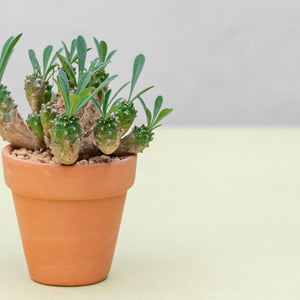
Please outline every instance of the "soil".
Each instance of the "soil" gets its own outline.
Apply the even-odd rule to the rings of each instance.
[[[41,151],[39,150],[34,150],[36,151],[25,149],[27,148],[23,148],[19,149],[14,149],[12,152],[12,156],[16,157],[16,158],[37,162],[50,164],[61,165],[57,158],[53,156],[50,150]],[[76,162],[74,165],[89,165],[96,164],[109,163],[121,160],[125,158],[126,156],[121,157],[119,156],[110,156],[102,154],[103,155],[94,156],[86,159],[82,159]]]

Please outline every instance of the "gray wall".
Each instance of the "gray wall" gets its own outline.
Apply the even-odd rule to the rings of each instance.
[[[300,2],[291,0],[240,0],[189,0],[181,1],[161,0],[143,1],[139,0],[113,1],[56,1],[0,1],[0,45],[11,35],[23,32],[24,36],[17,47],[3,81],[12,91],[23,115],[27,114],[29,110],[25,100],[23,89],[23,78],[32,71],[27,54],[28,48],[33,48],[40,55],[43,47],[51,43],[58,47],[60,40],[68,41],[80,34],[84,35],[91,45],[93,36],[106,40],[111,49],[119,49],[109,70],[113,73],[117,73],[121,76],[113,85],[113,88],[130,79],[131,67],[134,56],[141,52],[146,55],[147,61],[138,89],[153,83],[157,86],[146,98],[150,103],[156,95],[161,94],[165,97],[165,105],[176,108],[166,123],[173,125],[223,125],[250,124],[257,125],[300,124]]]

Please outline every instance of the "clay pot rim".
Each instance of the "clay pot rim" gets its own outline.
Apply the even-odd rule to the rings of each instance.
[[[12,156],[11,153],[15,148],[13,145],[9,144],[2,149],[2,154],[8,158],[9,159],[24,163],[25,164],[29,164],[43,166],[43,165],[48,168],[50,167],[53,168],[68,168],[72,167],[81,168],[95,168],[101,166],[105,166],[121,164],[126,162],[136,156],[138,155],[135,155],[131,154],[121,160],[108,163],[81,165],[63,165],[44,163],[36,162],[22,159]]]

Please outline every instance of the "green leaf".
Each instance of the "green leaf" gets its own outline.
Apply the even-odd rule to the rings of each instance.
[[[93,87],[89,87],[85,89],[84,89],[79,95],[82,99],[87,96],[92,92],[94,88]]]
[[[53,102],[57,96],[57,95],[58,94],[54,93],[51,98],[50,101],[50,103],[54,103]]]
[[[14,37],[12,35],[5,43],[3,46],[1,53],[0,60],[0,68],[5,58],[8,48],[9,48],[10,44]]]
[[[99,53],[100,62],[105,62],[105,60],[107,53],[107,45],[105,41],[101,41],[100,44],[100,55]]]
[[[58,78],[59,76],[59,82],[64,92],[65,96],[63,94],[64,102],[65,106],[67,115],[69,117],[71,116],[70,111],[70,105],[69,92],[69,88],[68,79],[65,72],[61,69],[60,68]]]
[[[153,116],[153,121],[155,120],[161,108],[163,102],[163,98],[162,96],[158,96],[155,101]]]
[[[53,50],[53,46],[50,45],[48,46],[44,49],[43,56],[43,72],[45,78],[45,75],[48,65],[50,57],[51,54]]]
[[[91,99],[97,94],[108,84],[118,76],[116,75],[114,75],[108,78],[104,81],[99,86],[98,88],[94,90],[92,94],[87,96],[83,99],[82,100],[78,106],[73,114],[76,115],[89,101]]]
[[[97,49],[99,60],[100,58],[100,62],[105,62],[105,58],[107,54],[107,45],[105,41],[100,41],[100,44],[94,36],[94,42]]]
[[[77,41],[77,49],[78,59],[78,63],[79,79],[84,71],[85,64],[87,53],[87,46],[85,41],[83,37],[82,36],[78,36]]]
[[[159,122],[164,118],[170,113],[171,113],[173,109],[166,108],[164,109],[159,113],[157,118],[153,123],[151,127],[151,128],[148,129],[152,130],[156,127],[153,127],[159,123],[157,122]]]
[[[87,72],[83,73],[79,80],[78,85],[77,92],[78,96],[87,86],[91,78],[91,74],[88,70]]]
[[[77,59],[78,61],[78,56],[76,53],[75,56],[72,58],[71,63],[72,64],[76,62],[78,65]],[[87,51],[88,52],[93,48],[88,48]]]
[[[60,61],[62,65],[63,70],[65,71],[68,77],[71,81],[74,86],[76,86],[77,85],[76,80],[75,74],[73,69],[71,65],[67,59],[67,58],[63,56],[57,52],[56,54]]]
[[[70,97],[70,115],[72,115],[78,105],[82,99],[79,95],[75,94],[71,94]]]
[[[122,90],[130,83],[130,81],[126,83],[122,86],[121,85],[121,89],[120,87],[119,90],[115,93],[113,97],[109,103],[110,104]]]
[[[70,53],[65,43],[63,42],[65,41],[62,41],[63,47],[65,51],[66,58],[70,61],[71,59],[72,58]]]
[[[91,99],[93,103],[103,117],[103,112],[97,100],[93,97],[92,99]]]
[[[103,113],[104,113],[103,117],[105,118],[107,110],[109,100],[111,93],[111,89],[109,90],[105,93],[105,95],[102,107],[103,109]]]
[[[70,61],[72,59],[75,52],[76,47],[76,43],[77,43],[76,39],[73,39],[71,43],[70,56]]]
[[[101,70],[104,70],[105,68],[110,62],[102,62],[104,63],[100,63],[94,67],[94,68],[91,72],[92,75]]]
[[[152,120],[152,116],[150,110],[146,107],[145,103],[141,97],[138,97],[138,98],[140,101],[145,111],[147,119],[147,127],[150,128],[151,120]]]
[[[30,60],[32,64],[34,71],[35,74],[40,75],[41,75],[41,69],[38,61],[35,54],[34,50],[30,49],[28,52]]]
[[[128,102],[131,103],[132,102],[137,98],[146,92],[154,87],[155,86],[151,86],[143,90],[139,93],[130,101]]]
[[[145,61],[145,56],[142,54],[138,54],[140,55],[137,55],[134,61],[132,77],[131,83],[131,87],[128,101],[130,102],[131,96],[137,81],[140,75],[144,65]]]
[[[0,82],[1,82],[5,69],[8,63],[10,57],[13,51],[14,47],[21,37],[22,35],[22,33],[21,33],[14,38],[13,36],[8,39],[5,43],[2,49],[0,59]]]
[[[162,126],[162,124],[159,124],[151,128],[151,132],[152,131],[157,128]]]
[[[50,66],[49,67],[44,75],[44,77],[47,81],[49,78],[47,78],[48,74],[56,67],[58,66],[55,64]]]
[[[52,59],[50,63],[50,66],[54,65],[54,64],[57,59],[57,55],[55,54]],[[63,49],[63,48],[61,48],[56,52],[61,53]]]
[[[108,54],[108,55],[106,59],[106,61],[110,61],[113,56],[117,51],[118,50],[114,50],[112,51]]]
[[[111,106],[110,110],[109,111],[106,115],[108,117],[114,112],[118,109],[117,103],[118,104],[123,98],[121,97],[116,100],[114,102]]]

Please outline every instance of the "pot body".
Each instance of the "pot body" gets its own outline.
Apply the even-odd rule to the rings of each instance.
[[[104,280],[109,273],[116,244],[127,190],[132,186],[135,177],[136,163],[136,156],[130,156],[120,161],[107,164],[80,166],[62,166],[37,163],[18,159],[11,156],[12,147],[8,146],[3,149],[2,154],[5,182],[12,191],[19,227],[28,268],[31,278],[36,281],[44,284],[70,286],[91,284]]]

